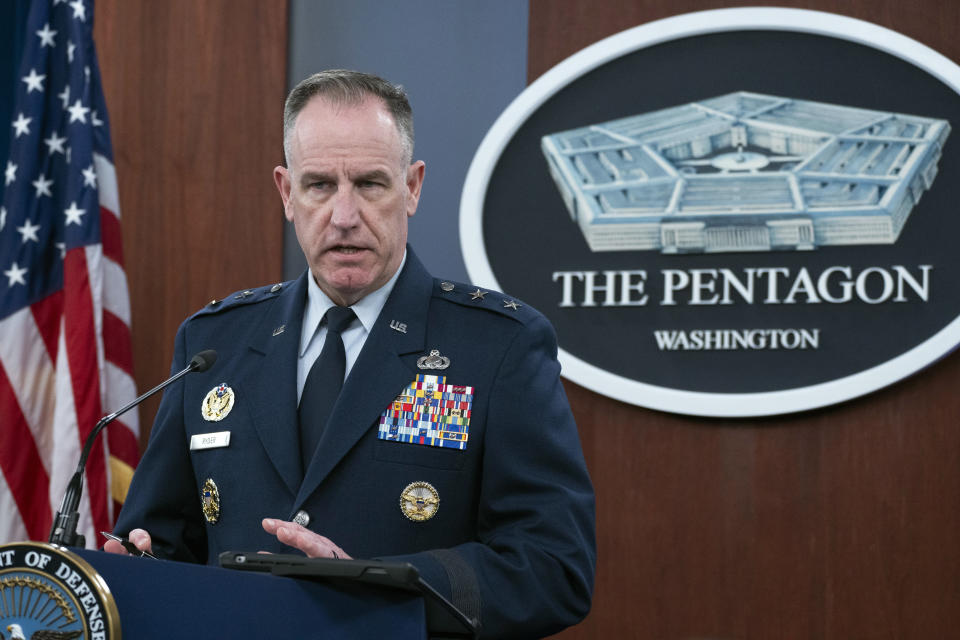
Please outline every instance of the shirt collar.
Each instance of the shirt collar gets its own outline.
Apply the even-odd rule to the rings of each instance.
[[[312,340],[318,332],[319,326],[327,310],[335,304],[320,288],[309,270],[307,275],[308,285],[307,299],[304,311],[299,356],[303,356]],[[367,295],[351,306],[361,323],[366,333],[370,333],[381,311],[394,287],[407,259],[406,250],[397,271],[393,275],[383,286]]]

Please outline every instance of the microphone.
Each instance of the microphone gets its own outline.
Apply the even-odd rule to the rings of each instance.
[[[97,436],[104,427],[118,417],[157,392],[165,388],[187,374],[195,371],[200,372],[208,370],[216,361],[217,353],[213,350],[205,350],[194,355],[187,367],[120,409],[100,419],[86,439],[76,471],[69,483],[54,521],[49,539],[50,543],[62,546],[72,546],[81,547],[85,546],[85,537],[77,532],[79,513],[78,509],[83,486],[83,478],[87,459]]]

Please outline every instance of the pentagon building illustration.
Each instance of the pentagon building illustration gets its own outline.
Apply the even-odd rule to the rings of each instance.
[[[544,136],[541,143],[551,174],[570,213],[593,251],[659,250],[665,253],[806,250],[825,245],[890,244],[896,241],[912,209],[933,183],[950,124],[943,120],[744,92],[738,92],[684,105]]]

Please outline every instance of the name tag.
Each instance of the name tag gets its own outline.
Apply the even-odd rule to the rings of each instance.
[[[198,450],[222,447],[228,446],[230,441],[230,431],[223,431],[210,433],[192,435],[190,443],[190,450]]]

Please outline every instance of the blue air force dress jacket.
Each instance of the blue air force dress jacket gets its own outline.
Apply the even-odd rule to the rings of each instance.
[[[556,337],[548,321],[533,309],[496,292],[432,279],[408,246],[407,263],[349,375],[311,463],[302,469],[298,435],[296,366],[308,274],[285,284],[234,294],[186,319],[177,333],[172,371],[182,370],[194,353],[214,348],[220,356],[210,371],[192,374],[165,391],[147,449],[135,475],[116,529],[125,534],[138,526],[150,531],[159,556],[194,562],[216,563],[224,550],[292,551],[261,530],[262,517],[290,520],[301,510],[309,514],[309,528],[331,539],[354,557],[371,557],[412,562],[428,582],[466,613],[481,620],[483,638],[542,637],[580,620],[590,608],[595,564],[594,496],[572,415],[559,378]],[[460,434],[439,447],[436,440],[389,432],[413,382],[426,374],[453,391],[472,391],[472,399],[459,396]],[[401,507],[401,495],[411,483],[428,483],[440,498],[428,519],[410,519]],[[207,421],[200,410],[207,394],[223,384],[232,390],[235,405],[221,421]],[[219,516],[213,524],[203,514],[201,494],[208,479],[218,487]],[[191,436],[229,430],[229,446],[190,450]],[[417,362],[434,350],[450,362],[445,369],[422,369]]]

